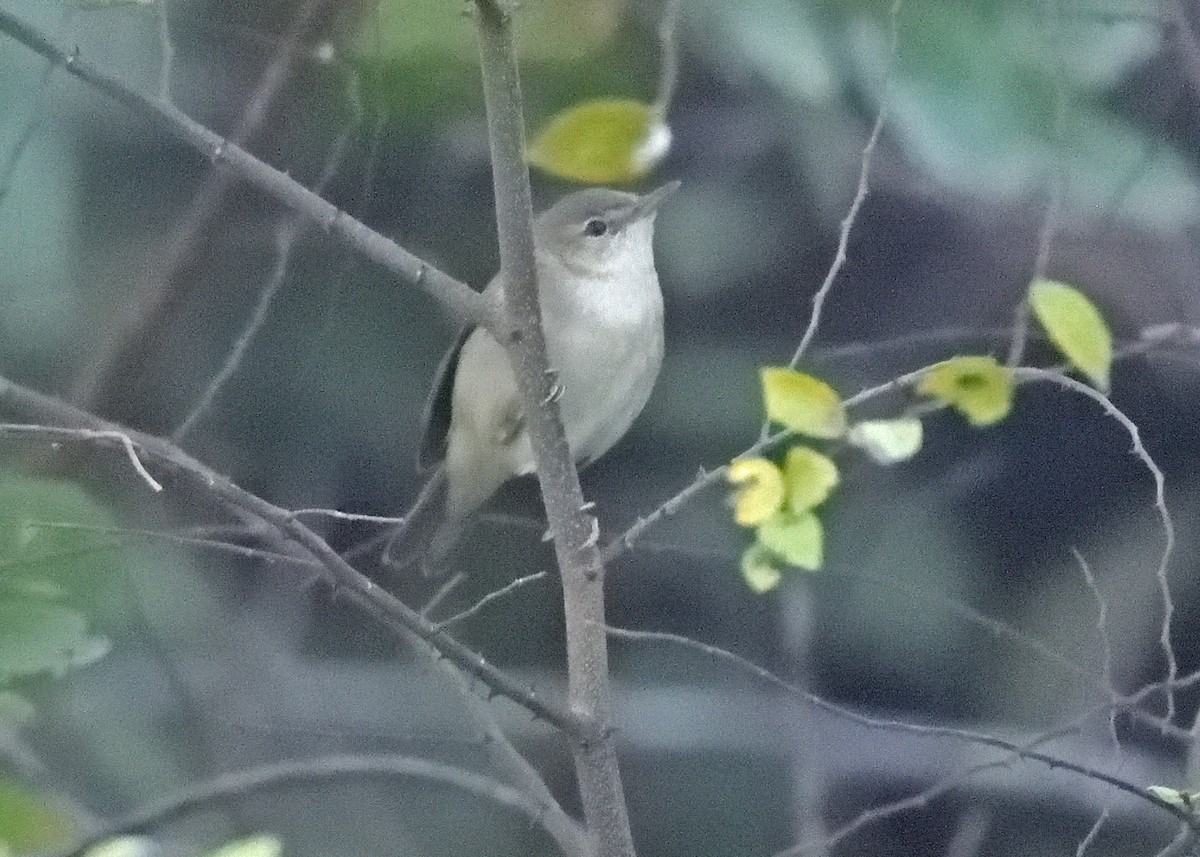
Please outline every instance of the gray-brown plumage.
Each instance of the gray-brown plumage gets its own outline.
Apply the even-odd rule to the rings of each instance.
[[[649,398],[663,360],[663,301],[653,260],[652,241],[656,208],[679,184],[675,181],[643,196],[608,189],[591,189],[569,194],[535,219],[534,236],[540,303],[549,360],[562,390],[559,405],[567,440],[576,462],[589,462],[603,455],[624,435]],[[515,379],[505,351],[484,328],[465,329],[441,363],[426,407],[419,464],[435,470],[413,509],[400,537],[405,544],[389,552],[402,561],[411,553],[417,530],[425,530],[439,494],[442,501],[442,521],[431,541],[428,560],[437,565],[459,536],[463,524],[507,479],[534,472],[535,465]],[[497,274],[486,290],[502,293],[504,280]]]

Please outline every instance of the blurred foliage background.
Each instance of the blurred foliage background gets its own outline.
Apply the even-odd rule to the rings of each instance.
[[[658,217],[658,266],[667,301],[668,355],[654,398],[625,441],[583,475],[607,532],[622,528],[755,440],[761,418],[756,367],[786,361],[798,342],[857,184],[863,146],[881,105],[888,111],[867,197],[807,366],[848,394],[958,352],[1004,353],[1015,308],[1031,277],[1048,209],[1054,224],[1048,273],[1091,294],[1126,344],[1156,324],[1200,325],[1200,69],[1194,5],[1130,0],[911,0],[900,9],[895,52],[884,0],[691,0],[682,4],[680,81],[668,112],[674,147],[646,186],[677,177],[684,185]],[[1163,677],[1162,606],[1153,572],[1163,545],[1149,474],[1129,455],[1129,438],[1092,403],[1051,389],[1023,389],[1011,419],[982,432],[945,413],[927,421],[925,449],[914,462],[886,471],[846,455],[841,488],[826,513],[826,568],[760,598],[740,584],[736,562],[745,540],[716,491],[694,500],[613,567],[608,588],[614,625],[675,631],[730,648],[860,710],[1030,736],[1078,717],[1069,736],[1046,750],[1115,765],[1105,717],[1081,715],[1108,698],[1096,601],[1069,549],[1087,557],[1106,603],[1111,683],[1124,693]],[[224,523],[205,497],[174,487],[154,497],[119,455],[4,438],[0,492],[0,614],[46,616],[59,654],[45,663],[15,654],[0,665],[0,767],[83,819],[114,815],[217,771],[318,752],[399,750],[476,767],[485,755],[419,661],[301,572],[136,534]],[[0,373],[145,431],[168,434],[181,424],[230,353],[273,276],[290,213],[8,38],[0,42]],[[428,261],[477,286],[496,271],[489,164],[472,30],[464,5],[438,0],[372,3],[167,1],[165,5],[9,0],[3,5],[141,91],[160,92],[216,132],[237,137],[256,96],[266,105],[245,146]],[[313,229],[300,229],[264,320],[237,370],[182,440],[188,452],[278,505],[396,515],[415,495],[419,411],[436,362],[455,333],[430,302]],[[940,782],[979,759],[957,745],[849,727],[690,651],[616,641],[614,657],[629,798],[641,854],[767,854],[822,833],[863,810]],[[426,785],[366,779],[278,790],[170,825],[164,847],[188,854],[233,835],[271,829],[291,855],[551,853],[541,835],[493,808]],[[844,839],[835,854],[939,854],[981,818],[984,854],[1070,854],[1104,804],[1116,811],[1089,854],[1154,854],[1171,836],[1162,814],[1029,763],[968,782]],[[654,97],[659,71],[659,2],[524,0],[519,9],[526,118],[532,129],[586,97]],[[1196,349],[1165,346],[1117,365],[1113,394],[1165,471],[1180,543],[1171,567],[1180,671],[1198,667],[1196,559],[1198,411]],[[553,577],[492,606],[459,630],[488,657],[552,694],[561,682],[561,622]],[[447,612],[549,563],[531,485],[515,485],[458,554],[470,577]],[[1182,786],[1185,743],[1132,716],[1117,718],[1125,777]],[[570,760],[546,729],[499,702],[516,735],[571,804]],[[535,174],[540,206],[572,188]],[[330,524],[329,539],[348,547],[369,530]],[[391,580],[410,599],[429,596],[427,581]],[[1198,700],[1182,692],[1177,723],[1189,727]]]

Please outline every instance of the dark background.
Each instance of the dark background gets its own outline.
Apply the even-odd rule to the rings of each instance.
[[[1124,345],[1155,324],[1199,322],[1200,77],[1172,4],[929,0],[904,6],[890,85],[888,2],[685,2],[680,82],[669,113],[675,145],[645,187],[676,177],[684,186],[658,216],[658,266],[667,302],[668,358],[651,404],[622,443],[582,476],[607,532],[616,532],[755,440],[760,424],[757,367],[787,361],[799,340],[857,182],[861,151],[886,91],[889,115],[848,252],[806,367],[849,394],[958,352],[1005,354],[1007,330],[1032,273],[1045,214],[1062,182],[1048,272],[1093,295]],[[825,510],[826,568],[790,574],[779,592],[756,597],[740,581],[737,558],[746,543],[718,490],[702,494],[611,569],[609,617],[617,626],[674,631],[735,650],[844,705],[917,723],[944,722],[1024,740],[1070,722],[1069,736],[1042,748],[1145,784],[1184,785],[1185,743],[1130,715],[1117,717],[1118,753],[1093,706],[1105,702],[1105,640],[1112,686],[1127,693],[1164,676],[1156,567],[1163,545],[1150,475],[1130,453],[1130,437],[1093,402],[1052,387],[1025,387],[1004,424],[977,431],[949,413],[927,419],[925,448],[913,462],[886,470],[839,449],[843,483]],[[103,817],[217,771],[321,752],[394,749],[476,766],[480,739],[459,723],[418,659],[302,572],[139,538],[101,549],[64,585],[112,650],[87,668],[19,683],[38,711],[18,739],[45,767],[44,780]],[[0,372],[142,430],[168,435],[186,416],[237,341],[277,263],[276,236],[291,215],[123,108],[3,39],[0,61]],[[956,781],[956,773],[993,758],[974,746],[855,727],[699,653],[658,644],[615,642],[613,658],[629,801],[641,854],[767,854],[820,834],[804,807],[820,806],[829,833],[862,811],[944,783],[943,794],[843,839],[835,854],[939,854],[981,818],[983,854],[1070,854],[1102,808],[1115,813],[1089,854],[1155,854],[1172,836],[1165,815],[1083,779],[1027,762]],[[436,362],[455,332],[429,300],[315,230],[299,232],[281,285],[240,366],[182,443],[187,451],[278,505],[396,515],[417,493],[418,414]],[[445,0],[396,0],[382,9],[323,3],[248,149],[311,187],[343,147],[325,197],[457,278],[482,286],[496,269],[487,147],[469,17]],[[553,846],[500,811],[420,783],[358,780],[280,790],[170,827],[170,844],[195,850],[256,829],[278,832],[288,854],[549,853]],[[526,1],[523,84],[530,127],[585,97],[654,96],[659,3]],[[1164,471],[1180,544],[1170,566],[1180,672],[1196,669],[1196,349],[1166,346],[1118,362],[1111,393]],[[295,3],[170,2],[171,98],[217,133],[233,134],[296,14]],[[73,474],[125,529],[180,529],[220,520],[207,499],[176,487],[152,497],[119,457],[5,441],[5,467],[23,478]],[[36,2],[6,5],[134,86],[155,92],[163,53],[156,8]],[[460,628],[463,638],[549,694],[561,685],[561,617],[553,575],[496,604]],[[514,485],[458,554],[471,579],[445,609],[460,609],[516,577],[550,566],[531,485]],[[570,761],[546,727],[497,702],[556,790],[572,805]],[[1097,603],[1069,549],[1087,557],[1108,610],[1101,635]],[[539,208],[571,187],[535,174]],[[328,524],[330,540],[347,547],[369,530]],[[855,416],[896,414],[906,402],[897,395]],[[1197,703],[1183,691],[1175,723],[1188,729]],[[2,520],[20,520],[23,493],[12,489]],[[228,183],[200,215],[197,202],[216,180]],[[430,585],[401,579],[396,589],[417,600]],[[1036,340],[1029,358],[1047,366],[1055,357]],[[1142,707],[1162,714],[1161,694]]]

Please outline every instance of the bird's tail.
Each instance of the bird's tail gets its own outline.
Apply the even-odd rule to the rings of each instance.
[[[428,558],[431,548],[444,528],[440,523],[445,503],[445,478],[443,466],[438,465],[430,474],[407,513],[396,527],[382,532],[354,545],[342,553],[342,558],[353,563],[375,555],[383,567],[393,571],[403,571],[420,564],[428,575],[431,566]]]
[[[428,573],[435,559],[439,560],[445,554],[435,555],[434,549],[439,548],[443,530],[442,519],[444,512],[446,489],[445,467],[439,464],[431,473],[401,523],[390,535],[382,551],[381,562],[385,567],[397,570],[404,570],[419,564]]]

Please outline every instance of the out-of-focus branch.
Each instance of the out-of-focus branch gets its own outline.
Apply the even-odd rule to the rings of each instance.
[[[7,11],[0,10],[0,31],[127,107],[149,118],[217,165],[232,169],[243,179],[279,202],[308,218],[321,228],[347,243],[358,253],[425,291],[456,319],[464,323],[490,322],[487,303],[471,288],[422,260],[306,188],[281,171],[265,163],[191,118],[170,103],[134,90],[122,81],[85,62],[77,53],[63,50],[40,31]]]
[[[353,777],[390,777],[413,778],[442,784],[503,806],[528,818],[531,823],[542,826],[555,840],[566,855],[581,855],[577,831],[563,827],[554,813],[522,791],[477,773],[431,760],[406,756],[373,754],[369,755],[339,755],[274,763],[247,770],[223,773],[207,781],[191,785],[108,825],[101,826],[66,849],[47,853],[46,857],[81,857],[91,847],[116,836],[142,832],[198,809],[292,783]]]
[[[234,181],[229,172],[218,170],[207,173],[164,242],[152,249],[144,267],[145,273],[135,286],[136,294],[118,313],[111,333],[91,357],[75,382],[69,399],[88,410],[106,412],[109,403],[130,373],[138,371],[153,349],[155,336],[186,297],[187,286],[178,276],[220,209]],[[291,78],[317,19],[334,0],[304,0],[296,9],[227,139],[240,147],[248,145],[261,131],[277,95]],[[155,4],[162,55],[157,98],[171,104],[170,89],[174,50],[169,27],[167,3],[162,0]]]

